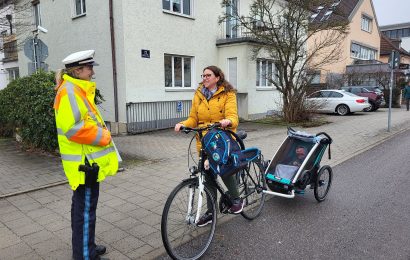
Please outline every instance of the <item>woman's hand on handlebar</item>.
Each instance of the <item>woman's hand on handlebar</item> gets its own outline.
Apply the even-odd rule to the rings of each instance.
[[[182,126],[183,128],[184,126],[184,125],[180,123],[177,123],[175,126],[174,130],[176,131],[174,132],[180,132]]]
[[[231,120],[227,119],[223,119],[218,122],[220,123],[222,128],[225,128],[231,125],[232,121],[231,123]]]

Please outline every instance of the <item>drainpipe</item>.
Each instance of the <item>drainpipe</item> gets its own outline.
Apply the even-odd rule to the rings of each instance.
[[[118,98],[117,77],[116,58],[115,37],[114,30],[113,9],[113,0],[109,0],[109,12],[110,26],[111,44],[112,56],[113,76],[114,96],[114,100],[115,118],[115,122],[119,123],[118,112]]]

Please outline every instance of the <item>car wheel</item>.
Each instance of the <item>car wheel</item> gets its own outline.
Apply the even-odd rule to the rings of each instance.
[[[373,111],[375,107],[374,103],[370,102],[369,101],[370,107],[363,109],[364,112],[369,112]]]
[[[344,104],[342,104],[336,107],[336,109],[337,114],[338,114],[342,116],[346,115],[350,113],[350,110],[348,106]]]

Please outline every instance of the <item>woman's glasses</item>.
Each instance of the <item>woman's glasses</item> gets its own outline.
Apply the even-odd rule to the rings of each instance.
[[[213,75],[211,74],[202,74],[201,77],[201,78],[205,79],[203,78],[209,78]]]

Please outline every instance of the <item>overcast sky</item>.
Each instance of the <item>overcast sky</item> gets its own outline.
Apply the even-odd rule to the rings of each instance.
[[[406,23],[410,22],[410,0],[373,0],[373,2],[379,26],[386,25],[401,23]]]

